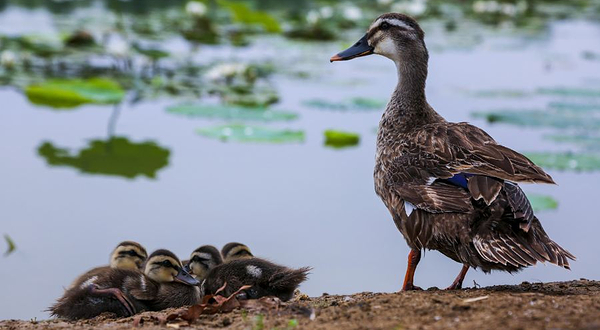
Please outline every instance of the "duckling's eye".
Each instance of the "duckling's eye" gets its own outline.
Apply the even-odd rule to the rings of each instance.
[[[380,29],[385,30],[389,29],[390,28],[390,24],[386,22],[384,22],[380,25]]]
[[[165,260],[161,262],[162,265],[166,267],[173,267],[172,263],[170,261],[166,260]]]

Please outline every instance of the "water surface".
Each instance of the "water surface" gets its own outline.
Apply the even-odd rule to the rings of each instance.
[[[45,142],[76,151],[86,147],[91,140],[107,140],[107,127],[113,108],[96,105],[83,106],[73,111],[56,111],[29,103],[22,93],[10,88],[1,89],[0,134],[1,173],[0,212],[3,233],[10,234],[18,249],[8,257],[0,258],[0,318],[48,318],[46,310],[75,276],[92,267],[108,262],[109,251],[122,240],[140,241],[149,251],[167,247],[185,259],[194,248],[206,243],[221,246],[230,241],[245,242],[255,254],[291,267],[313,266],[312,275],[300,289],[310,295],[345,294],[362,291],[394,292],[400,288],[409,249],[374,191],[372,177],[375,149],[375,130],[382,110],[350,113],[310,109],[302,103],[315,97],[341,101],[356,96],[387,100],[397,80],[393,63],[376,56],[331,65],[327,59],[344,46],[339,42],[309,44],[286,41],[279,37],[260,37],[247,48],[207,47],[200,53],[204,58],[236,61],[241,59],[276,60],[294,69],[309,69],[310,77],[303,79],[284,74],[275,74],[273,81],[282,98],[277,108],[298,112],[301,119],[268,126],[305,130],[305,143],[277,144],[226,143],[197,136],[195,129],[221,123],[217,120],[200,120],[166,114],[165,108],[179,102],[168,98],[123,106],[114,133],[134,143],[152,141],[169,152],[168,165],[158,170],[155,179],[140,175],[135,178],[82,173],[73,167],[50,166],[36,151]],[[586,60],[580,55],[584,51],[600,52],[600,26],[579,20],[553,23],[544,36],[531,39],[515,35],[496,36],[465,50],[432,46],[447,44],[446,35],[431,27],[426,40],[432,50],[427,91],[430,104],[449,121],[470,121],[488,131],[498,142],[522,152],[566,149],[541,137],[548,131],[490,124],[470,118],[470,111],[508,107],[529,108],[544,107],[550,98],[473,98],[466,91],[501,89],[529,90],[546,86],[585,86],[599,89],[600,62]],[[548,234],[578,257],[570,272],[552,265],[539,265],[516,274],[469,272],[464,286],[518,283],[522,281],[552,281],[600,277],[597,240],[600,222],[593,206],[597,204],[599,174],[548,171],[559,185],[523,185],[526,192],[550,195],[559,201],[559,209],[538,214]],[[435,251],[426,252],[416,273],[416,283],[423,287],[449,285],[461,266]],[[323,131],[332,128],[360,133],[362,139],[357,147],[336,150],[323,146]],[[0,31],[7,33],[15,29],[37,28],[16,26],[30,11],[11,9],[0,13]],[[35,11],[35,21],[41,28],[51,26],[47,11]],[[360,34],[347,34],[344,44],[352,43]]]

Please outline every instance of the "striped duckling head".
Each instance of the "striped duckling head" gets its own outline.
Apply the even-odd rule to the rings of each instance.
[[[235,242],[230,242],[223,247],[221,251],[223,258],[224,262],[228,262],[233,260],[242,259],[253,258],[254,256],[250,250],[249,247],[241,243]]]
[[[219,265],[223,263],[223,260],[221,254],[215,246],[209,245],[203,245],[192,252],[187,268],[193,276],[194,275],[197,279],[204,279],[207,275],[210,270]]]
[[[132,241],[125,241],[120,243],[119,243],[112,253],[110,259],[110,267],[113,268],[135,270],[141,270],[148,256],[145,248],[140,244],[136,242]]]

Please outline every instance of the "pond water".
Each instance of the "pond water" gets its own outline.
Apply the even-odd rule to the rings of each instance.
[[[46,310],[78,273],[107,262],[111,249],[122,240],[140,241],[149,251],[166,247],[185,259],[194,248],[204,244],[222,245],[233,240],[246,243],[256,255],[291,267],[312,266],[314,271],[300,289],[310,295],[345,294],[363,291],[395,292],[400,288],[409,250],[372,187],[376,129],[382,109],[367,111],[332,111],[307,106],[306,101],[318,99],[341,102],[357,97],[386,101],[396,82],[395,67],[389,60],[375,56],[330,65],[329,57],[360,37],[360,31],[351,30],[338,41],[313,43],[290,41],[279,36],[256,36],[248,47],[206,46],[194,55],[206,62],[276,61],[282,71],[306,73],[302,75],[277,72],[270,78],[281,99],[275,108],[298,113],[298,120],[256,125],[304,131],[304,142],[279,144],[226,142],[197,135],[196,129],[221,125],[226,121],[179,116],[166,112],[166,108],[182,102],[168,97],[121,105],[119,114],[107,105],[82,105],[74,110],[60,111],[30,103],[21,91],[7,86],[1,89],[0,134],[1,174],[0,203],[1,233],[10,235],[17,250],[0,259],[0,318],[47,319]],[[484,40],[469,46],[451,47],[472,37],[468,32],[463,39],[443,31],[435,22],[424,25],[431,54],[427,93],[430,104],[449,121],[469,121],[485,129],[501,143],[522,152],[572,150],[576,148],[543,138],[556,132],[552,129],[493,124],[472,117],[471,112],[504,109],[544,109],[549,102],[570,102],[571,98],[559,95],[509,96],[474,96],[472,91],[531,91],[538,88],[573,87],[600,90],[600,62],[581,54],[600,54],[600,24],[576,19],[552,22],[544,32],[536,35],[494,32],[481,28]],[[523,185],[526,193],[548,195],[558,200],[558,208],[537,213],[550,236],[578,257],[570,272],[552,265],[539,265],[516,274],[468,272],[465,286],[519,283],[523,281],[554,281],[581,278],[600,279],[597,238],[600,222],[592,207],[598,200],[600,176],[595,171],[579,172],[547,169],[559,185]],[[53,163],[40,147],[66,148],[75,156],[93,140],[108,141],[107,130],[131,144],[152,141],[167,164],[149,168],[147,175],[108,175],[78,169],[94,167],[93,160],[80,159],[78,163]],[[44,10],[9,8],[0,13],[0,33],[53,29],[52,14]],[[461,266],[432,250],[426,253],[416,273],[416,283],[423,287],[449,285]],[[338,149],[324,146],[323,133],[327,128],[360,133],[359,145]],[[167,49],[187,51],[188,44],[175,38],[166,42]],[[600,98],[585,98],[582,102],[597,104]],[[597,120],[598,112],[589,112],[590,120]],[[24,21],[34,22],[35,27],[20,25]],[[139,162],[157,161],[140,156]]]

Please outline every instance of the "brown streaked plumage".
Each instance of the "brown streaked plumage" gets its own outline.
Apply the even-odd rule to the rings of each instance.
[[[254,257],[248,246],[241,243],[235,242],[231,242],[222,247],[221,254],[224,262],[228,262],[234,260],[241,259],[250,258]]]
[[[197,303],[200,299],[200,290],[197,286],[198,282],[185,272],[176,256],[168,250],[156,250],[148,259],[145,265],[143,273],[137,270],[113,268],[107,267],[89,276],[82,282],[66,291],[49,310],[53,316],[74,320],[94,317],[106,312],[114,313],[118,317],[126,317],[145,310],[159,310],[170,307],[178,307]]]
[[[291,299],[296,288],[307,278],[310,268],[306,267],[297,269],[292,269],[278,265],[260,258],[248,258],[234,260],[221,264],[210,271],[206,278],[202,283],[201,288],[202,294],[213,294],[227,282],[226,288],[219,294],[228,297],[244,285],[252,285],[247,289],[241,294],[244,298],[255,299],[265,296],[275,296],[284,301]]]
[[[569,269],[568,259],[575,260],[574,256],[550,239],[533,213],[532,207],[516,182],[554,183],[551,177],[522,154],[501,145],[481,129],[467,123],[452,123],[445,120],[426,102],[425,91],[429,57],[422,30],[413,18],[396,12],[379,16],[371,25],[366,35],[350,48],[332,57],[330,61],[339,61],[372,54],[379,54],[389,58],[396,64],[399,81],[379,124],[376,161],[374,175],[376,192],[389,210],[396,225],[405,238],[411,250],[403,290],[419,289],[413,283],[414,272],[424,249],[437,250],[464,266],[449,289],[460,288],[468,267],[481,268],[485,273],[493,270],[516,271],[539,262],[550,262]]]

